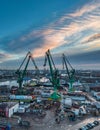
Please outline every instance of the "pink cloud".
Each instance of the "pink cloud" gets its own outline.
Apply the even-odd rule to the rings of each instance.
[[[91,5],[87,5],[80,9],[79,9],[74,13],[69,14],[69,16],[74,17],[79,17],[85,14],[85,13],[89,13],[93,11],[99,7],[100,5],[96,3],[97,4]]]
[[[47,50],[48,49],[53,49],[64,44],[71,44],[71,42],[74,42],[75,37],[82,37],[79,43],[76,44],[75,48],[76,48],[75,52],[76,54],[76,50],[82,47],[86,52],[86,50],[89,46],[92,50],[94,46],[94,41],[91,45],[91,48],[87,40],[92,40],[88,38],[90,38],[90,34],[88,34],[84,36],[83,33],[84,31],[91,30],[92,34],[95,33],[100,30],[100,16],[97,14],[99,14],[100,10],[99,9],[100,3],[93,2],[86,5],[73,13],[63,15],[56,23],[50,23],[52,24],[48,25],[48,28],[43,28],[43,30],[37,30],[35,33],[34,31],[28,34],[27,38],[41,36],[41,35],[43,36],[43,40],[41,44],[41,47],[33,49],[33,55],[36,57],[44,55],[44,54]],[[70,19],[70,23],[69,24],[65,24],[61,27],[59,27],[59,23],[60,24],[67,20],[68,19]],[[87,41],[87,45],[82,45],[83,41]],[[25,38],[22,38],[22,40],[25,40]],[[96,37],[97,36],[93,37],[96,38]],[[71,38],[70,39],[70,40],[67,39]],[[57,27],[58,29],[55,28]],[[97,15],[95,15],[96,13]],[[74,38],[73,36],[74,34]],[[66,51],[66,48],[65,49]]]

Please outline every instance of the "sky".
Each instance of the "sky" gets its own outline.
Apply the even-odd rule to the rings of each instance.
[[[44,63],[45,52],[50,49],[52,55],[53,55],[55,63],[59,66],[61,66],[62,53],[64,53],[69,59],[71,63],[74,68],[79,69],[100,69],[100,13],[100,0],[0,0],[0,68],[14,69],[18,68],[28,51],[32,51],[31,52],[39,67]]]

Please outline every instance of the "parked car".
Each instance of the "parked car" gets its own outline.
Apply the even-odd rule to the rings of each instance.
[[[90,129],[91,129],[95,126],[91,123],[88,123],[86,126]]]
[[[96,120],[92,123],[96,126],[99,125],[99,121]]]
[[[78,129],[79,130],[88,130],[90,129],[86,126],[84,126]]]
[[[96,126],[99,125],[99,121],[95,120],[93,123],[89,123],[86,125],[78,129],[79,130],[88,130],[92,129]]]

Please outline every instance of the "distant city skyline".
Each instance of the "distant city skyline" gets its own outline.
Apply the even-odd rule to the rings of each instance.
[[[19,0],[0,0],[0,68],[6,68],[10,69],[12,68],[17,69],[28,51],[31,51],[35,59],[37,64],[41,67],[43,65],[45,52],[50,49],[54,57],[55,63],[59,66],[61,66],[61,56],[63,52],[68,57],[72,64],[76,69],[100,69],[100,12],[100,0],[65,0],[61,1],[61,0]]]

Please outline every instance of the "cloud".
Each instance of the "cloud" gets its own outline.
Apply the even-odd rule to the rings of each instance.
[[[69,14],[69,16],[74,17],[79,17],[85,15],[83,14],[87,14],[90,13],[94,11],[98,8],[99,8],[99,6],[98,2],[93,2],[89,4],[84,6],[83,8],[79,9],[74,13]]]
[[[79,51],[79,49],[84,52],[88,51],[92,51],[100,48],[100,43],[99,45],[100,39],[99,40],[100,24],[100,13],[99,15],[100,9],[100,2],[98,1],[99,2],[94,1],[94,2],[89,3],[83,7],[79,9],[72,13],[68,14],[66,14],[60,18],[59,19],[59,20],[54,23],[52,23],[48,26],[49,30],[49,32],[47,31],[48,33],[45,33],[44,38],[44,43],[41,48],[35,48],[37,49],[33,50],[33,54],[36,54],[34,55],[39,56],[43,54],[48,48],[54,50],[54,51],[58,49],[55,48],[59,48],[59,50],[58,52],[64,51],[68,51],[70,54],[74,53],[78,53]],[[67,25],[66,21],[68,20],[70,21]],[[83,45],[83,41],[85,41],[86,45]],[[91,44],[89,43],[90,41],[91,43]],[[73,50],[72,52],[70,51]],[[44,31],[46,32],[46,30]],[[64,47],[66,48],[63,48]]]
[[[2,62],[7,60],[10,59],[11,59],[11,55],[9,54],[4,53],[0,53],[0,63],[2,63]]]
[[[0,53],[0,59],[9,58],[9,56],[5,54]]]
[[[92,42],[96,40],[99,40],[100,38],[100,32],[99,34],[95,34],[91,36],[90,36],[87,38],[86,39],[84,42],[85,43]]]
[[[58,16],[56,22],[50,22],[48,25],[42,26],[39,28],[32,28],[28,30],[17,36],[5,38],[0,39],[0,43],[4,43],[2,44],[0,44],[0,47],[4,50],[6,54],[11,54],[14,59],[19,57],[19,58],[23,56],[28,52],[26,51],[32,51],[33,57],[38,57],[43,56],[48,49],[51,49],[53,53],[57,53],[68,52],[68,54],[78,54],[76,53],[98,50],[100,49],[100,3],[98,0],[96,1],[93,0],[92,2],[88,3],[84,6],[80,8],[79,8],[71,13],[65,13],[61,16],[58,19]]]
[[[100,58],[99,60],[100,55],[100,51],[93,51],[91,52],[83,53],[71,55],[68,55],[67,51],[65,54],[73,67],[73,68],[78,69],[100,69]],[[0,64],[0,67],[3,68],[14,69],[18,69],[18,68],[22,62],[24,58],[21,58],[17,60],[16,59],[12,60],[8,60],[3,63]],[[53,59],[57,68],[62,69],[62,54],[55,54],[51,52]],[[35,61],[37,65],[40,70],[43,69],[44,59],[44,57],[39,57],[35,59]],[[29,64],[28,67],[28,69],[35,69],[34,65],[33,64]],[[48,62],[46,67],[49,68],[48,64]]]
[[[64,35],[53,30],[50,30],[49,33],[47,29],[47,33],[45,30],[44,35],[45,33],[44,38],[44,44],[40,47],[42,48],[37,48],[33,50],[33,54],[36,58],[37,57],[44,55],[47,50],[49,49],[53,49],[60,45],[64,42]]]

